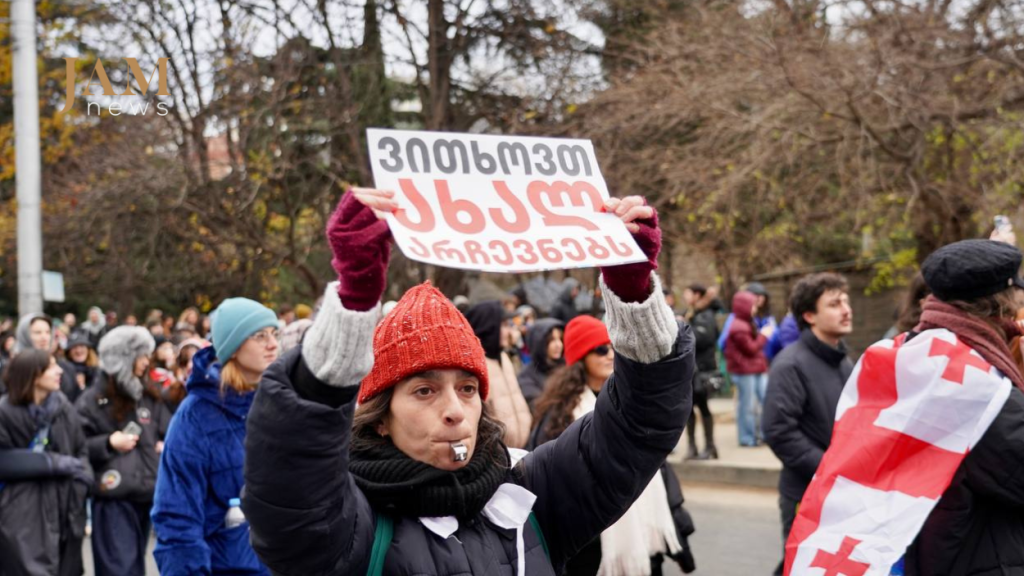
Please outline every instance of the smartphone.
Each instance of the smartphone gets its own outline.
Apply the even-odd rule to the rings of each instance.
[[[1008,217],[1004,215],[996,215],[994,218],[994,226],[996,231],[1003,233],[1007,233],[1012,231],[1012,225]]]
[[[122,431],[125,434],[135,436],[141,436],[143,429],[137,422],[131,421],[126,425]]]

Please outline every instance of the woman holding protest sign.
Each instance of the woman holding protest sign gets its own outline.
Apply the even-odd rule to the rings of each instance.
[[[398,209],[391,192],[355,188],[342,199],[326,230],[340,281],[327,287],[323,307],[302,343],[267,370],[249,417],[244,511],[250,523],[254,549],[273,572],[355,574],[559,574],[567,560],[629,508],[677,442],[690,408],[690,382],[693,370],[693,340],[688,327],[679,328],[664,300],[654,268],[661,241],[655,212],[638,197],[608,200],[605,208],[625,222],[648,258],[645,262],[602,269],[611,339],[618,351],[614,371],[593,412],[532,454],[506,450],[501,441],[503,430],[484,406],[490,389],[484,351],[467,322],[441,293],[428,284],[411,289],[376,329],[390,251],[390,230],[374,216]]]

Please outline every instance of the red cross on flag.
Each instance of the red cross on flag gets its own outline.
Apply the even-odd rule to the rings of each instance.
[[[893,565],[904,555],[970,449],[979,441],[1010,395],[1011,383],[977,353],[946,329],[924,331],[906,343],[902,336],[874,344],[862,356],[844,388],[838,407],[832,441],[801,503],[786,546],[786,574],[797,576],[888,576]]]

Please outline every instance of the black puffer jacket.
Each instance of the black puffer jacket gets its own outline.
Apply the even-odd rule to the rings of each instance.
[[[375,530],[375,514],[348,471],[350,434],[357,387],[333,388],[315,380],[297,348],[273,364],[264,375],[249,417],[243,509],[250,523],[252,544],[263,561],[273,572],[288,575],[338,574],[359,575],[367,573]],[[573,424],[556,440],[537,449],[507,473],[507,481],[522,485],[538,497],[533,509],[550,552],[550,562],[535,531],[524,529],[526,573],[532,576],[558,575],[565,561],[624,513],[650,481],[680,437],[691,403],[691,381],[693,369],[693,338],[688,328],[679,333],[672,353],[654,364],[642,364],[617,355],[614,371],[593,412]],[[443,540],[428,531],[415,517],[395,519],[394,538],[385,561],[384,574],[434,576],[446,575],[509,576],[516,572],[516,539],[514,531],[499,529],[481,515],[460,526],[454,537]],[[323,397],[333,397],[336,408],[300,397],[296,389],[323,391]]]
[[[95,384],[86,389],[79,397],[76,406],[82,418],[84,432],[87,438],[90,460],[94,469],[97,483],[95,493],[97,498],[122,499],[143,503],[152,502],[160,456],[156,451],[157,442],[163,441],[166,436],[171,416],[165,404],[146,393],[133,409],[120,420],[115,418],[113,400],[107,396],[108,387],[105,373],[101,373]],[[135,448],[127,453],[118,452],[111,447],[108,440],[114,431],[123,431],[130,421],[142,427],[142,433]]]
[[[0,573],[6,576],[35,575],[69,576],[82,574],[83,569],[81,549],[86,521],[85,501],[89,487],[73,478],[51,473],[31,479],[7,483],[0,492]],[[46,449],[47,453],[78,457],[88,472],[89,468],[85,439],[75,409],[61,393],[54,392],[59,405],[54,413]],[[18,450],[26,456],[33,454],[26,451],[37,434],[38,428],[27,406],[13,406],[5,396],[0,402],[0,451]]]
[[[562,361],[550,363],[547,354],[547,339],[554,329],[564,327],[564,323],[560,320],[548,318],[536,321],[527,332],[525,338],[527,348],[530,352],[530,363],[519,374],[517,378],[524,397],[532,409],[534,401],[540,396],[544,389],[545,382],[549,374],[560,365],[565,365]]]
[[[804,329],[799,340],[782,351],[771,365],[768,388],[763,409],[762,423],[765,440],[783,464],[779,485],[780,493],[788,499],[800,502],[831,441],[837,407],[843,389],[853,369],[853,365],[847,355],[845,346],[834,348],[820,341],[810,329]]]
[[[1024,576],[1024,393],[1014,388],[1002,409],[978,443],[961,464],[951,483],[926,521],[920,533],[906,554],[906,574],[916,576]]]

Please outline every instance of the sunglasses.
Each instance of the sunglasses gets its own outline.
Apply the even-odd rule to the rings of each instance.
[[[610,345],[601,345],[594,348],[590,353],[600,356],[607,356],[612,349]]]

